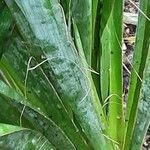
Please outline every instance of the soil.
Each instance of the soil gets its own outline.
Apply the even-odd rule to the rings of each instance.
[[[126,103],[127,97],[129,86],[129,79],[131,68],[131,64],[133,56],[134,46],[136,30],[136,25],[130,24],[124,24],[124,36],[123,53],[123,61],[124,65],[123,70],[123,83],[124,99],[124,103]],[[135,13],[133,14],[138,13],[138,9],[128,0],[125,0],[124,7],[124,12]],[[145,137],[145,141],[144,139],[142,150],[150,150],[150,128],[149,128]],[[138,6],[139,6],[139,0],[131,0]]]

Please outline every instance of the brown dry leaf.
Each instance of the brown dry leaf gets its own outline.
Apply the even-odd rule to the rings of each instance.
[[[132,36],[124,38],[126,44],[127,43],[131,45],[133,45],[135,42],[135,36]]]

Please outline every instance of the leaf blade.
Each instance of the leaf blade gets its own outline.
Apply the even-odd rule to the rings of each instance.
[[[54,146],[42,135],[33,131],[16,126],[14,126],[6,124],[1,124],[0,122],[0,136],[1,134],[0,141],[0,148],[3,149],[11,149],[20,150],[20,146],[22,149],[22,150],[33,149],[37,150],[40,149],[40,150],[49,149],[55,150]]]

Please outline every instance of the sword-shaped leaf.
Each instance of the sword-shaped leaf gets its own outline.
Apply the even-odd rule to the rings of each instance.
[[[89,89],[88,81],[82,70],[82,66],[74,48],[73,43],[71,42],[69,34],[66,30],[66,26],[63,14],[60,9],[58,1],[51,0],[51,1],[44,0],[40,1],[36,1],[24,0],[20,1],[16,0],[5,0],[14,17],[17,23],[17,26],[23,39],[23,42],[26,43],[27,49],[31,56],[35,58],[38,63],[41,63],[41,56],[45,58],[46,62],[42,64],[42,68],[45,74],[50,81],[65,106],[69,105],[74,112],[83,130],[91,142],[94,148],[98,149],[102,148],[107,145],[106,139],[102,134],[102,128],[101,124],[104,125],[100,121],[100,117],[101,113],[99,113],[98,106],[96,108],[96,102],[92,98],[91,93]]]
[[[37,150],[43,150],[47,149],[51,150],[55,150],[55,147],[41,134],[37,132],[24,128],[7,124],[4,124],[0,123],[0,149],[7,150],[21,150],[19,149],[26,150],[32,149]]]

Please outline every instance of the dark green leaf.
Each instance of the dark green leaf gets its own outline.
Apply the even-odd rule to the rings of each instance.
[[[23,128],[16,126],[14,126],[6,124],[0,124],[0,149],[5,150],[20,150],[20,147],[23,150],[47,150],[55,150],[54,146],[42,135],[41,134],[34,131],[33,131]]]
[[[145,67],[149,49],[150,39],[150,29],[149,31],[150,25],[150,21],[146,19],[146,18],[140,11],[139,13],[139,18],[136,37],[135,47],[133,59],[131,75],[130,81],[130,85],[129,90],[127,107],[126,112],[126,130],[127,128],[126,139],[125,148],[128,150],[131,142],[130,138],[133,136],[133,131],[135,126],[137,110],[138,106],[140,93],[142,82],[144,69]],[[150,17],[150,1],[148,0],[144,0],[146,1],[140,1],[140,9],[143,13],[149,17]]]
[[[38,131],[44,135],[57,149],[62,149],[60,148],[67,149],[75,149],[75,148],[68,138],[66,136],[62,130],[50,119],[44,114],[40,112],[40,110],[35,108],[31,108],[30,103],[29,105],[25,103],[23,96],[20,100],[20,96],[12,90],[2,82],[1,81],[0,88],[0,108],[1,106],[0,115],[0,119],[2,123],[12,124],[15,125],[20,126]],[[9,95],[9,97],[7,96],[5,95]],[[11,94],[14,93],[14,95]],[[9,94],[10,92],[10,96]]]
[[[131,149],[134,150],[141,149],[145,135],[146,135],[148,128],[150,124],[150,110],[149,112],[150,108],[150,57],[149,57],[147,62],[147,66],[144,74],[144,80],[143,80],[141,92],[139,105],[138,110],[136,124],[134,129],[132,141],[131,145]]]
[[[9,51],[5,52],[2,58],[0,65],[3,72],[8,81],[16,90],[21,91],[20,93],[21,95],[25,95],[26,99],[26,103],[30,103],[32,108],[33,107],[37,109],[41,109],[39,110],[44,113],[56,123],[59,127],[63,129],[63,130],[71,140],[75,143],[76,147],[81,148],[87,147],[87,146],[84,140],[79,133],[77,128],[69,117],[69,115],[62,103],[60,98],[51,84],[44,73],[44,71],[39,67],[32,71],[29,71],[26,79],[26,75],[27,65],[29,58],[29,57],[25,48],[17,38],[15,39],[11,39],[11,44],[4,48],[9,49]],[[37,63],[33,58],[30,65],[35,64]],[[26,81],[26,89],[24,86],[25,79]],[[11,84],[12,80],[15,85]],[[16,84],[18,85],[16,89]],[[10,91],[9,94],[10,96]]]
[[[93,33],[92,28],[93,24],[92,23],[92,0],[84,0],[80,1],[76,0],[72,0],[71,3],[71,16],[75,21],[78,28],[81,39],[81,41],[82,43],[85,56],[89,65],[91,65],[91,61],[92,45],[93,41],[92,40]]]
[[[94,148],[98,150],[106,146],[107,148],[107,143],[104,136],[102,134],[102,127],[103,123],[99,121],[101,113],[99,113],[98,107],[93,99],[89,90],[89,84],[82,70],[82,66],[79,60],[73,45],[66,31],[66,27],[63,15],[59,6],[58,1],[50,0],[52,1],[43,0],[39,2],[37,0],[32,2],[28,0],[24,0],[20,1],[16,0],[6,0],[7,4],[9,7],[17,23],[20,33],[25,41],[22,42],[26,43],[31,56],[35,57],[38,63],[42,62],[41,61],[40,57],[44,55],[44,56],[47,61],[46,63],[43,63],[42,68],[44,70],[47,77],[60,97],[62,102],[65,106],[69,105],[74,112],[79,121],[82,128],[85,133],[89,138]]]

